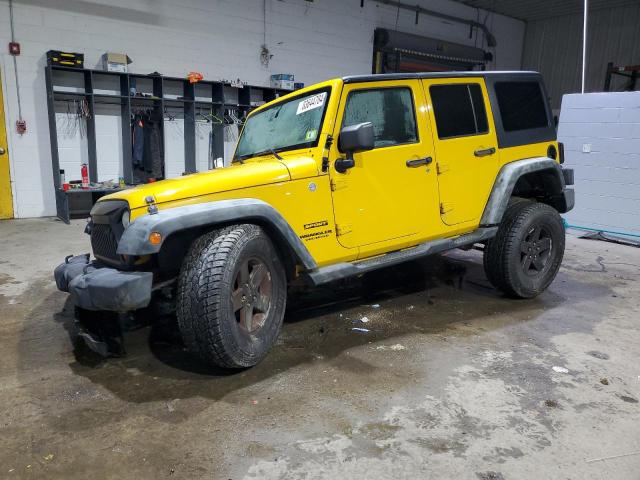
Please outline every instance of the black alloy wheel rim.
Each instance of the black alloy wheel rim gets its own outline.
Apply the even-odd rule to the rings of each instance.
[[[546,271],[551,262],[553,247],[553,243],[550,231],[543,225],[534,225],[529,230],[524,237],[521,243],[521,266],[525,274],[529,276],[536,276],[540,275]]]
[[[264,325],[269,313],[272,301],[272,277],[266,263],[255,257],[243,260],[236,274],[231,295],[234,315],[241,329],[249,333],[254,333]]]

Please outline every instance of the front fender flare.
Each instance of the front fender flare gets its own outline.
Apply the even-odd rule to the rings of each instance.
[[[536,157],[534,158],[524,159],[505,164],[501,169],[498,174],[488,201],[485,207],[480,224],[482,226],[490,226],[499,224],[507,208],[511,195],[518,180],[524,175],[534,172],[547,170],[552,172],[557,179],[560,190],[564,192],[566,190],[566,186],[561,166],[554,160],[548,157]]]
[[[250,223],[267,224],[274,230],[293,252],[300,263],[307,269],[316,268],[316,262],[298,236],[280,213],[267,203],[257,199],[245,198],[241,199],[224,200],[171,208],[137,218],[124,232],[119,242],[117,252],[121,255],[145,255],[158,253],[166,239],[174,233],[193,228],[219,224],[238,223]],[[154,245],[149,242],[149,235],[153,232],[159,232],[162,237],[162,244]]]

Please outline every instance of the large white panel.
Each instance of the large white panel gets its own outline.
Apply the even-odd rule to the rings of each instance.
[[[185,170],[184,132],[184,119],[177,117],[172,121],[165,120],[164,125],[165,149],[165,176],[169,178],[181,176]]]
[[[196,155],[196,169],[200,172],[209,170],[209,158],[210,144],[213,140],[212,135],[212,128],[210,123],[202,122],[196,122],[196,147],[195,151]]]
[[[123,174],[122,169],[122,124],[120,112],[120,106],[112,105],[99,105],[96,109],[95,121],[96,127],[96,146],[98,170],[98,181],[112,180],[117,183],[119,179]]]
[[[637,106],[640,91],[608,94],[576,94],[563,96],[558,137],[565,146],[566,167],[575,169],[576,207],[565,215],[570,224],[590,228],[640,235],[640,138],[635,138],[636,132],[640,132],[640,116],[636,115],[640,110]],[[610,121],[614,117],[618,119],[617,124]],[[615,116],[608,113],[613,111],[618,112]]]

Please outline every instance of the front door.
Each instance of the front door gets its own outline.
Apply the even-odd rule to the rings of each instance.
[[[448,225],[479,221],[490,193],[499,167],[497,142],[493,120],[484,83],[480,78],[423,79],[427,99],[431,106],[429,110],[434,133],[434,139],[437,162],[438,181],[441,201],[440,210],[443,222]]]
[[[428,123],[425,116],[424,93],[418,80],[405,80],[393,82],[375,82],[345,85],[337,115],[331,159],[343,156],[338,149],[340,128],[364,122],[373,122],[375,138],[375,149],[354,154],[355,166],[344,173],[337,172],[332,164],[330,168],[334,213],[337,229],[338,240],[344,247],[353,248],[394,239],[400,239],[415,236],[425,229],[429,219],[437,219],[437,187],[434,169],[430,163],[433,156],[433,145]]]
[[[4,101],[2,91],[2,78],[0,75],[0,219],[13,218],[12,195],[10,181],[10,175],[7,138],[5,124]]]

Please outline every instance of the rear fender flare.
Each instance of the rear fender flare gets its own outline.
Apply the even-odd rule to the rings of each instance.
[[[145,215],[134,220],[124,232],[119,242],[117,252],[121,255],[135,255],[140,256],[158,253],[167,239],[174,233],[194,228],[233,223],[252,223],[265,224],[281,238],[273,240],[284,241],[294,254],[298,262],[306,269],[316,268],[316,262],[298,236],[280,213],[267,203],[257,199],[246,198],[242,199],[225,200],[178,207],[162,210],[157,213]],[[161,234],[162,242],[156,246],[149,242],[149,236],[153,231]]]
[[[559,194],[563,192],[566,188],[564,177],[561,166],[554,160],[548,157],[536,157],[515,161],[507,164],[502,167],[498,174],[488,201],[485,207],[480,224],[482,226],[490,226],[499,224],[507,208],[509,200],[514,190],[515,185],[522,176],[534,172],[548,171],[552,175],[557,178],[557,186],[560,190],[554,193]]]

